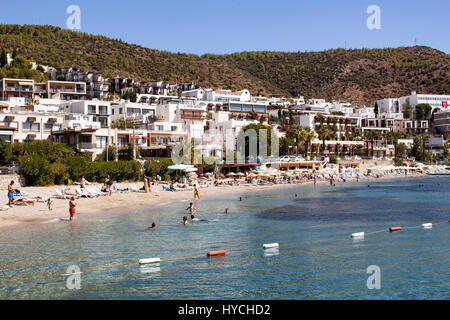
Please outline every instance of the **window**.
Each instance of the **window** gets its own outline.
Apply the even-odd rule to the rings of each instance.
[[[171,126],[171,131],[177,131],[177,126]]]
[[[123,108],[119,108],[119,114],[123,114]]]
[[[107,137],[101,136],[97,136],[96,138],[96,142],[97,148],[105,148],[107,143]]]
[[[163,131],[163,125],[156,125],[156,130],[159,131]]]
[[[40,124],[38,123],[34,123],[24,122],[23,125],[23,131],[27,131],[38,132],[40,131]]]
[[[88,113],[94,114],[98,113],[96,111],[96,106],[92,105],[89,105],[88,108]]]
[[[99,113],[102,114],[108,114],[108,107],[106,106],[99,106]]]
[[[98,117],[97,121],[100,122],[102,127],[107,127],[108,125],[108,118],[104,117]]]
[[[0,140],[4,140],[3,141],[11,143],[11,135],[0,135]]]

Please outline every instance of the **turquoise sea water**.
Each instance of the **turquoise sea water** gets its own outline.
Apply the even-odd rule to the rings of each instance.
[[[0,299],[450,299],[450,191],[450,177],[427,177],[340,183],[336,186],[295,186],[283,189],[272,189],[244,194],[244,202],[239,202],[239,195],[221,195],[218,190],[217,198],[197,201],[198,217],[209,221],[192,223],[186,227],[178,224],[188,203],[184,201],[166,202],[162,206],[89,217],[78,216],[74,226],[61,221],[44,224],[30,224],[12,229],[0,229]],[[81,272],[81,290],[67,290],[65,272],[70,265],[80,266]],[[366,285],[369,274],[365,271],[369,265],[378,265],[381,271],[381,290],[369,290]],[[161,257],[160,265],[142,267],[137,263],[140,258]],[[278,241],[280,247],[278,252],[264,252],[261,245]],[[217,249],[227,249],[227,256],[208,258],[206,252]],[[350,234],[363,231],[368,233],[364,240],[352,240]],[[388,232],[388,228],[395,226],[410,228],[394,233]],[[421,223],[440,222],[429,229],[421,229]],[[145,230],[154,220],[157,224],[157,230]],[[224,214],[224,208],[229,208],[230,214]]]

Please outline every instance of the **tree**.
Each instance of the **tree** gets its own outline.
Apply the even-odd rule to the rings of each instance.
[[[386,135],[386,137],[387,141],[392,143],[394,146],[394,158],[397,158],[398,156],[398,140],[401,136],[401,134],[397,132],[388,132]]]
[[[294,125],[290,127],[287,133],[287,137],[288,137],[295,140],[296,148],[296,154],[298,157],[299,151],[299,146],[301,138],[302,132],[302,127],[299,125]]]
[[[129,100],[131,102],[136,102],[137,100],[137,95],[136,93],[131,91],[128,91],[126,92],[122,95],[122,99],[127,100]]]
[[[407,156],[408,150],[407,146],[403,143],[401,143],[397,145],[397,149],[396,153],[398,156],[398,158],[403,158],[406,154]]]
[[[330,128],[327,127],[321,123],[320,122],[318,129],[316,130],[320,140],[322,140],[322,151],[324,151],[326,147],[326,146],[325,142],[327,138],[331,131],[330,132]]]
[[[12,147],[10,143],[5,141],[4,140],[0,138],[0,165],[2,165],[9,164],[13,156],[12,151]]]
[[[273,133],[271,127],[260,123],[256,124],[250,124],[246,126],[242,127],[238,134],[238,141],[240,136],[244,136],[246,131],[252,129],[256,131],[257,145],[257,155],[260,155],[262,150],[259,150],[259,143],[261,130],[266,130],[267,132],[267,155],[271,155],[271,138]],[[246,137],[245,142],[245,148],[243,151],[242,149],[244,146],[237,146],[239,151],[242,153],[246,156],[250,156],[250,148],[249,143],[251,142]]]
[[[431,155],[430,153],[426,151],[425,145],[429,138],[429,136],[425,134],[420,134],[422,135],[417,135],[414,140],[413,146],[411,150],[411,155],[415,157],[416,160],[425,162],[430,160],[431,159]]]
[[[410,119],[410,118],[412,114],[412,109],[411,105],[407,104],[403,106],[403,114],[405,119]]]
[[[421,103],[416,105],[415,115],[417,120],[428,120],[431,116],[431,112],[432,108],[429,104],[425,103]]]
[[[304,154],[306,160],[308,157],[308,150],[311,143],[315,136],[315,132],[310,129],[312,128],[306,127],[302,127],[301,138],[301,139],[304,143],[305,147],[304,150]]]
[[[100,154],[96,157],[96,161],[116,161],[118,157],[118,153],[116,147],[114,146],[107,146],[109,147],[105,147],[101,154]]]
[[[7,54],[5,49],[3,48],[1,53],[0,56],[0,68],[1,68],[7,65]]]
[[[290,137],[284,136],[286,137],[283,137],[279,138],[279,151],[281,155],[289,155],[289,151],[294,142]]]

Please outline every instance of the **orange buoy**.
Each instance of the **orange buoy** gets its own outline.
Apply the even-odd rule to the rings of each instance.
[[[221,250],[219,251],[211,251],[207,253],[207,256],[212,256],[225,255],[226,253],[226,251],[225,250]]]
[[[388,229],[390,230],[388,231],[392,232],[401,230],[401,227],[392,227]]]

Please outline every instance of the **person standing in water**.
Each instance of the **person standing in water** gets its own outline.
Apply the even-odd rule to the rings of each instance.
[[[196,219],[194,213],[196,212],[196,208],[193,205],[193,203],[190,203],[190,205],[187,209],[186,207],[186,210],[189,210],[191,216],[191,220],[194,221],[198,221],[198,219]]]
[[[200,199],[199,191],[196,183],[194,186],[194,201],[196,198]]]
[[[77,205],[76,201],[75,203],[75,199],[73,196],[69,202],[69,207],[70,221],[74,221],[73,220],[75,213],[75,208]]]
[[[183,223],[184,225],[188,225],[188,218],[189,217],[185,216],[183,218]]]

